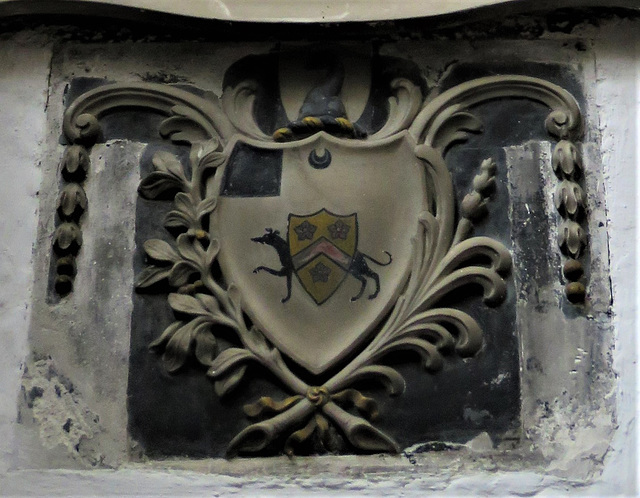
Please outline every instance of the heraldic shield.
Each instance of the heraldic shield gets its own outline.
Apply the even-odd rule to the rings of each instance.
[[[358,236],[357,213],[346,216],[338,216],[324,209],[316,213],[306,216],[290,215],[287,235],[294,270],[302,286],[318,305],[322,304],[329,299],[342,283],[350,270],[357,247]]]
[[[418,228],[420,215],[427,206],[424,167],[415,156],[413,140],[405,131],[383,140],[369,142],[341,139],[322,132],[303,140],[287,143],[269,143],[240,139],[229,145],[231,151],[218,186],[219,198],[212,225],[212,236],[220,241],[219,261],[225,280],[239,289],[244,310],[258,328],[285,354],[312,373],[319,374],[330,368],[355,349],[377,325],[397,299],[409,272],[412,239]]]

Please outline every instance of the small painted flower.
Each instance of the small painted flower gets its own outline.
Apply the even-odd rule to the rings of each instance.
[[[310,270],[310,274],[314,283],[319,282],[328,282],[329,276],[332,270],[321,262],[316,265]]]
[[[307,220],[306,220],[294,229],[297,235],[299,240],[310,240],[312,239],[317,228],[316,226],[312,224]]]
[[[333,239],[339,239],[346,240],[348,233],[351,227],[345,223],[341,220],[337,220],[334,224],[328,226],[329,231]]]

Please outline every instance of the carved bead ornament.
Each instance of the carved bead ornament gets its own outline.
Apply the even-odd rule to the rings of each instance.
[[[579,182],[582,175],[582,159],[579,151],[575,144],[568,140],[564,139],[556,144],[552,156],[552,166],[556,175],[561,181],[557,187],[554,197],[554,205],[564,220],[559,227],[558,244],[563,254],[568,258],[563,269],[563,275],[568,281],[565,287],[565,293],[569,301],[573,303],[583,303],[586,297],[586,288],[583,282],[584,270],[579,260],[586,250],[588,243],[587,233],[584,228],[586,213],[586,195]]]
[[[90,166],[90,160],[88,151],[83,145],[71,145],[66,148],[60,165],[62,178],[66,183],[63,187],[58,199],[57,206],[58,221],[56,230],[53,237],[53,245],[54,253],[57,258],[54,286],[55,292],[63,297],[73,291],[73,283],[76,272],[75,258],[82,245],[82,234],[80,226],[80,221],[83,213],[87,210],[88,202],[86,194],[82,186]]]

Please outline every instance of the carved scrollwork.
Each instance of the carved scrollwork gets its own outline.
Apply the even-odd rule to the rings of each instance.
[[[396,78],[391,83],[391,87],[392,97],[389,98],[389,116],[384,126],[370,138],[374,140],[385,138],[409,127],[420,110],[422,102],[422,93],[420,88],[406,78]]]
[[[96,142],[100,133],[99,121],[101,117],[118,109],[129,108],[139,108],[169,117],[161,127],[162,135],[175,141],[192,143],[215,137],[229,137],[232,132],[231,124],[221,111],[218,99],[212,94],[208,94],[206,99],[179,88],[155,83],[117,83],[105,85],[85,93],[70,105],[64,116],[63,129],[68,140],[73,143],[92,144]]]
[[[586,196],[579,183],[582,167],[581,155],[574,142],[582,132],[582,119],[578,105],[571,94],[557,85],[541,79],[522,76],[493,76],[478,79],[462,84],[444,92],[426,105],[410,127],[410,132],[417,138],[424,138],[425,143],[444,153],[454,143],[466,140],[469,134],[482,132],[482,124],[470,111],[476,106],[489,101],[502,98],[524,98],[542,103],[551,110],[545,122],[547,132],[558,140],[552,156],[552,166],[561,182],[556,191],[555,203],[559,212],[567,221],[560,226],[558,237],[559,245],[563,252],[580,264],[577,260],[582,254],[587,245],[586,233],[580,225],[585,213]],[[583,283],[570,281],[572,285],[565,288],[566,297],[573,303],[583,302],[586,296],[586,289]],[[462,207],[463,211],[474,206],[481,210],[482,196],[476,193],[465,199]]]
[[[460,114],[482,103],[503,98],[523,98],[539,102],[549,107],[551,111],[545,123],[548,133],[559,139],[566,139],[578,137],[582,130],[582,121],[579,107],[571,94],[559,86],[538,78],[510,75],[480,78],[464,83],[444,92],[425,105],[409,129],[411,134],[419,141],[423,138],[425,143],[443,151],[454,142],[464,138],[465,133],[480,131],[471,114]],[[455,126],[457,120],[461,120],[464,124]]]
[[[454,213],[451,178],[442,158],[430,147],[417,148],[418,156],[425,161],[436,199],[443,199],[439,207],[440,218],[426,211],[420,222],[414,244],[413,266],[406,290],[370,344],[344,368],[321,386],[311,386],[292,373],[277,349],[269,345],[261,332],[255,327],[248,328],[243,316],[241,299],[233,286],[225,288],[213,278],[210,268],[217,255],[218,241],[197,236],[204,231],[197,213],[205,201],[212,211],[216,205],[214,198],[204,199],[196,186],[201,180],[204,166],[222,163],[219,157],[214,161],[200,159],[190,165],[194,175],[189,179],[176,158],[156,158],[153,163],[159,171],[174,170],[159,180],[176,189],[172,219],[181,220],[183,233],[178,236],[175,247],[161,240],[146,241],[144,249],[152,264],[138,277],[138,287],[144,288],[164,279],[178,291],[169,295],[169,304],[178,315],[191,317],[189,321],[179,320],[170,325],[150,347],[162,354],[167,370],[176,372],[185,362],[191,350],[200,363],[209,367],[208,375],[214,379],[216,392],[222,397],[240,384],[249,362],[257,362],[272,372],[293,393],[293,397],[280,401],[264,398],[244,408],[249,416],[263,419],[251,425],[237,435],[229,444],[228,455],[260,451],[287,433],[283,451],[291,455],[297,446],[312,436],[317,437],[328,450],[332,445],[329,427],[334,425],[352,446],[362,451],[399,451],[397,444],[388,436],[371,425],[377,413],[376,402],[350,387],[354,382],[367,378],[380,381],[392,396],[404,392],[405,381],[395,369],[378,363],[388,354],[400,350],[413,350],[421,356],[426,369],[433,372],[443,367],[442,352],[453,349],[463,356],[473,355],[482,346],[482,332],[477,322],[464,312],[449,308],[437,308],[436,304],[446,295],[470,283],[480,284],[484,290],[485,303],[496,305],[506,296],[506,287],[502,276],[510,270],[511,261],[509,253],[501,244],[486,237],[467,238],[473,221],[462,217],[458,225],[465,225],[454,232],[446,222]],[[482,192],[484,203],[491,189],[496,167],[492,160],[483,161],[480,173],[474,183],[475,192]],[[215,336],[220,325],[235,331],[242,346],[218,351]],[[145,196],[145,188],[158,173],[154,172],[141,182],[140,192]],[[193,282],[198,288],[186,288],[187,282]],[[478,259],[486,261],[486,266],[477,264]],[[360,415],[349,413],[354,408]]]
[[[148,199],[172,198],[173,207],[164,220],[175,240],[170,243],[155,238],[144,243],[148,266],[137,276],[136,288],[149,290],[162,281],[171,288],[167,302],[177,317],[149,347],[161,354],[167,371],[178,372],[191,355],[206,368],[218,395],[225,396],[243,382],[249,363],[268,370],[291,396],[281,400],[263,397],[245,407],[245,414],[255,421],[234,437],[229,444],[228,455],[259,452],[281,440],[285,454],[294,454],[302,443],[314,437],[328,452],[337,450],[340,437],[359,451],[400,451],[397,442],[373,425],[378,414],[376,402],[352,387],[363,379],[376,381],[395,397],[405,390],[405,380],[398,371],[382,362],[391,352],[408,350],[418,353],[426,370],[433,373],[443,367],[444,356],[452,351],[461,356],[472,356],[481,349],[483,332],[477,321],[466,312],[441,304],[444,298],[469,285],[482,289],[482,297],[488,306],[500,305],[507,293],[505,278],[511,267],[511,255],[501,243],[487,237],[472,236],[474,223],[488,214],[487,206],[495,184],[496,164],[490,159],[483,161],[472,187],[457,211],[452,179],[444,157],[448,146],[482,130],[482,123],[470,112],[481,103],[502,98],[527,98],[547,105],[551,110],[546,123],[549,133],[560,139],[553,165],[567,177],[579,168],[575,148],[564,143],[577,138],[581,128],[580,111],[572,96],[561,88],[543,80],[520,76],[498,76],[473,80],[446,91],[421,107],[421,93],[413,83],[403,79],[394,80],[389,122],[368,140],[374,141],[408,128],[417,161],[424,173],[429,204],[416,222],[407,281],[367,343],[340,368],[323,378],[320,386],[293,372],[278,348],[248,319],[241,292],[232,281],[217,278],[213,269],[221,248],[218,231],[207,224],[220,209],[216,191],[206,190],[205,184],[221,185],[220,170],[231,152],[224,145],[234,132],[266,142],[274,140],[260,131],[252,117],[255,83],[247,82],[225,90],[221,106],[215,98],[203,99],[180,89],[152,84],[105,85],[80,97],[65,114],[64,130],[73,147],[90,144],[99,136],[98,118],[118,107],[139,107],[167,116],[159,131],[167,138],[192,145],[188,166],[171,153],[159,152],[153,159],[154,171],[140,181],[139,194]],[[584,196],[575,186],[565,185],[557,200],[569,219],[561,232],[563,248],[572,256],[579,254],[586,240],[574,218],[582,208]],[[57,245],[72,243],[74,230],[62,224]],[[67,193],[61,203],[67,213],[74,198],[81,199],[78,189]],[[218,336],[235,334],[235,345],[222,349]],[[566,268],[565,275],[576,276],[579,269]],[[81,148],[67,156],[84,157]]]
[[[447,91],[425,106],[416,118],[416,94],[407,82],[397,82],[400,101],[395,117],[379,132],[380,136],[413,122],[410,131],[419,141],[414,153],[424,163],[430,199],[434,200],[434,208],[421,216],[413,244],[412,266],[406,288],[368,345],[345,366],[320,386],[310,386],[291,371],[276,348],[270,345],[257,327],[248,327],[243,317],[241,298],[232,284],[225,288],[215,281],[209,269],[217,253],[218,242],[197,235],[204,232],[198,212],[205,199],[200,198],[192,185],[202,173],[203,162],[192,163],[193,179],[189,180],[176,170],[165,182],[182,183],[174,202],[175,212],[169,217],[188,231],[178,237],[176,250],[157,240],[144,246],[149,259],[164,262],[163,270],[154,269],[156,277],[163,276],[179,291],[169,296],[169,304],[179,314],[193,317],[189,322],[179,321],[169,326],[152,347],[162,352],[168,369],[174,370],[183,364],[189,351],[195,351],[196,359],[209,367],[208,375],[214,379],[216,392],[222,396],[241,384],[248,362],[256,362],[271,371],[293,395],[280,401],[265,397],[244,408],[248,416],[260,419],[235,436],[228,447],[229,456],[260,451],[284,436],[284,452],[294,454],[297,446],[313,436],[328,450],[334,447],[330,427],[335,427],[352,446],[362,451],[399,451],[398,445],[372,424],[377,414],[376,401],[366,397],[350,386],[365,378],[379,381],[392,396],[404,392],[405,381],[396,370],[379,362],[389,353],[400,350],[412,350],[419,354],[426,369],[432,372],[442,369],[444,352],[452,350],[463,356],[474,355],[482,345],[482,331],[475,319],[458,309],[437,307],[443,297],[469,284],[481,285],[485,304],[498,305],[506,296],[505,276],[511,268],[511,257],[503,245],[486,237],[469,237],[474,222],[487,215],[487,202],[494,188],[496,165],[491,159],[484,160],[473,182],[473,190],[463,199],[457,223],[452,181],[442,155],[453,142],[465,139],[468,133],[481,131],[481,123],[467,110],[484,101],[507,97],[527,98],[547,104],[552,110],[546,125],[551,133],[561,138],[577,135],[581,125],[579,111],[572,97],[558,86],[532,78],[509,76],[476,80]],[[216,352],[216,323],[235,330],[241,346]],[[584,239],[569,228],[566,249],[575,252]],[[249,86],[238,91],[245,103],[240,106],[246,119],[251,100]],[[139,285],[145,286],[154,280],[143,273]],[[236,127],[252,134],[237,118],[232,118]],[[141,190],[142,195],[151,180],[143,179]],[[215,211],[215,198],[206,204]],[[184,287],[186,281],[199,288]]]
[[[61,163],[61,175],[68,184],[63,188],[58,201],[58,212],[61,223],[54,238],[54,247],[56,254],[60,254],[60,240],[67,240],[71,231],[65,222],[74,221],[75,242],[70,246],[79,249],[81,237],[80,219],[89,204],[82,186],[90,166],[90,149],[101,137],[100,118],[121,109],[138,108],[166,116],[159,128],[160,135],[177,143],[192,144],[208,141],[210,147],[216,148],[233,133],[233,126],[221,111],[218,98],[211,94],[204,98],[182,89],[170,86],[150,83],[106,84],[85,93],[73,102],[65,112],[63,130],[70,145],[66,147]],[[180,177],[181,169],[171,162],[163,162],[164,156],[156,158],[156,170],[140,188],[141,195],[150,198],[182,189],[184,178]],[[60,268],[67,268],[67,265],[57,265],[55,288],[58,294],[65,295],[72,291],[75,266],[73,274],[60,273]],[[157,281],[162,271],[155,272],[148,270],[144,273],[150,281]],[[191,215],[191,213],[178,212],[173,214],[169,224],[179,223],[178,217]],[[206,206],[199,206],[200,217],[205,215]],[[75,257],[75,253],[64,257]]]
[[[262,140],[268,140],[271,138],[260,130],[253,117],[253,108],[256,96],[257,84],[255,81],[249,80],[240,83],[233,87],[225,88],[221,100],[223,110],[225,114],[236,129],[245,136]]]

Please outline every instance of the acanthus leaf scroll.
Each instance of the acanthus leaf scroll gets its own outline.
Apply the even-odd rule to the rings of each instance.
[[[158,152],[153,159],[154,171],[140,181],[139,194],[149,200],[169,196],[174,205],[163,222],[175,240],[150,239],[143,246],[149,265],[137,276],[137,288],[151,290],[162,281],[171,288],[167,301],[177,318],[149,346],[160,354],[167,371],[178,372],[190,356],[205,367],[219,397],[242,387],[249,363],[269,371],[290,395],[282,399],[262,397],[243,409],[252,422],[229,442],[228,456],[256,453],[275,446],[290,455],[313,437],[328,451],[336,451],[336,431],[353,449],[365,452],[399,452],[398,443],[374,425],[379,414],[376,401],[353,387],[364,379],[381,384],[390,396],[401,396],[406,385],[402,374],[382,361],[393,351],[416,351],[428,373],[442,369],[444,353],[472,357],[483,345],[483,332],[477,321],[466,312],[440,302],[468,285],[480,286],[485,304],[497,307],[504,299],[511,258],[507,248],[491,238],[472,235],[474,223],[486,215],[497,170],[491,157],[482,162],[467,197],[456,207],[452,178],[444,158],[448,147],[483,129],[472,108],[480,104],[502,98],[523,98],[542,103],[550,109],[546,130],[559,140],[556,156],[581,134],[581,115],[573,96],[553,83],[525,76],[494,76],[468,81],[425,101],[419,85],[401,76],[389,82],[388,121],[370,135],[349,119],[340,100],[341,78],[329,72],[326,82],[308,93],[299,116],[286,125],[266,133],[253,119],[257,82],[245,80],[226,88],[220,101],[213,95],[201,97],[174,86],[145,83],[105,85],[80,96],[68,109],[63,125],[72,147],[87,147],[99,137],[99,117],[120,108],[137,107],[165,115],[159,132],[168,139],[190,146],[189,168],[169,152]],[[255,182],[248,173],[236,176],[255,157],[268,157]],[[566,187],[556,201],[572,219],[571,197]],[[221,349],[218,337],[221,330],[235,334],[235,345]],[[332,336],[320,317],[337,316],[330,324],[340,332]],[[311,355],[304,350],[315,340],[324,350]],[[403,212],[403,219],[390,225],[387,218]],[[253,271],[263,258],[269,271]],[[560,169],[568,161],[564,157],[553,161]],[[329,292],[321,289],[336,274]],[[220,266],[224,278],[217,277],[213,265]],[[239,255],[252,250],[247,262]],[[386,165],[395,165],[392,179]],[[308,381],[322,378],[320,385]]]

